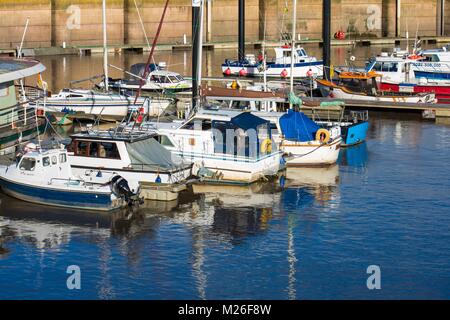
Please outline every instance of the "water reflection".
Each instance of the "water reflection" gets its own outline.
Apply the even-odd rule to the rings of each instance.
[[[342,165],[353,167],[366,168],[368,161],[368,154],[367,143],[365,142],[351,147],[342,149],[339,156],[338,162]]]

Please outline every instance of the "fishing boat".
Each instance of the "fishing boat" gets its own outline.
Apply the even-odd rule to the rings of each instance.
[[[436,101],[434,93],[422,93],[400,92],[384,91],[380,90],[376,79],[383,76],[382,75],[373,71],[366,72],[350,71],[343,71],[338,73],[336,80],[315,79],[323,96],[332,98],[352,100],[357,100],[370,102],[405,103],[435,103]]]
[[[228,110],[214,110],[202,109],[185,122],[147,122],[142,124],[141,130],[151,129],[156,131],[161,141],[166,141],[163,145],[169,150],[183,159],[194,164],[193,173],[201,177],[203,182],[215,184],[250,184],[259,180],[276,176],[279,171],[284,168],[281,151],[272,143],[270,122],[247,112]]]
[[[129,78],[119,79],[109,79],[110,90],[111,89],[121,92],[125,92],[132,94],[139,90],[146,92],[178,92],[190,90],[192,89],[192,84],[184,78],[181,74],[163,69],[158,64],[150,64],[150,71],[144,80],[145,69],[146,63],[139,63],[132,66],[129,73],[128,71]],[[103,88],[105,83],[99,83],[98,87]]]
[[[429,53],[425,56],[419,55],[401,57],[391,56],[385,53],[380,56],[374,57],[369,62],[366,68],[366,72],[375,71],[383,76],[378,79],[380,90],[385,91],[415,93],[434,93],[438,103],[450,103],[450,78],[446,79],[445,74],[450,74],[450,60],[448,64],[432,61],[440,58],[432,58],[433,54]]]
[[[45,70],[45,66],[36,60],[28,59],[9,58],[3,57],[0,60],[0,154],[13,153],[17,146],[35,137],[45,126],[45,121],[36,117],[35,110],[30,106],[30,102],[41,99],[44,94],[43,90],[25,85],[25,79],[29,77],[37,75]]]
[[[164,148],[170,142],[157,136],[156,132],[148,131],[129,130],[123,131],[123,126],[105,131],[93,130],[82,132],[71,135],[71,142],[68,148],[68,154],[74,174],[95,183],[105,183],[118,174],[126,179],[132,188],[141,190],[141,194],[145,199],[169,201],[177,199],[179,192],[184,191],[191,175],[192,164],[184,161]]]
[[[66,149],[32,149],[21,157],[18,163],[0,167],[0,186],[5,193],[13,197],[29,202],[53,206],[74,208],[88,210],[109,211],[123,207],[138,200],[138,190],[132,191],[125,180],[117,174],[107,184],[97,184],[75,177],[72,173]]]
[[[244,76],[262,76],[265,72],[267,77],[277,77],[286,78],[291,76],[291,54],[292,50],[290,45],[282,45],[284,46],[274,48],[275,54],[275,60],[265,62],[265,69],[264,66],[264,62],[262,58],[257,61],[254,55],[246,55],[245,59],[241,61],[227,59],[221,66],[223,74],[227,76],[233,75]],[[309,77],[308,71],[315,77],[319,77],[323,76],[323,62],[318,60],[312,56],[308,56],[304,48],[299,46],[292,51],[294,52],[293,67],[293,76],[302,78]]]

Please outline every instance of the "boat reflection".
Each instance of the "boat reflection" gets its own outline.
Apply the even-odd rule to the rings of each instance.
[[[367,166],[368,158],[368,151],[366,142],[349,148],[342,149],[340,155],[340,156],[338,161],[340,165],[344,166],[364,168]]]

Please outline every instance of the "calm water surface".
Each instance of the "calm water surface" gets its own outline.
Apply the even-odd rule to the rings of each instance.
[[[359,146],[342,150],[338,165],[327,169],[300,169],[287,172],[289,178],[282,189],[278,182],[242,188],[196,188],[174,203],[147,202],[136,212],[117,212],[111,215],[50,208],[21,202],[0,194],[0,299],[238,299],[366,299],[400,299],[405,298],[450,299],[450,156],[450,125],[423,121],[416,115],[371,114],[368,142]],[[86,57],[47,57],[41,60],[48,66],[46,78],[54,90],[66,85],[70,80],[101,73],[101,56]],[[68,265],[78,265],[81,269],[81,290],[67,290]],[[378,265],[381,269],[381,290],[367,290],[368,265]],[[142,61],[143,55],[112,56],[112,63],[124,65]],[[226,57],[226,53],[214,53],[213,66]],[[179,53],[172,58],[182,62],[183,53]]]
[[[301,169],[287,172],[289,177],[283,190],[277,183],[241,188],[201,188],[183,196],[178,203],[146,203],[137,213],[118,212],[112,215],[74,212],[26,204],[2,195],[0,207],[0,237],[2,245],[0,256],[0,298],[68,298],[108,299],[121,298],[152,299],[217,299],[248,298],[274,299],[401,298],[450,298],[450,230],[449,169],[450,127],[422,121],[414,116],[393,120],[385,116],[372,115],[369,137],[366,144],[342,150],[338,166],[326,169]],[[82,273],[82,290],[68,290],[66,286],[66,268],[70,265],[79,265]],[[368,291],[366,268],[370,265],[380,265],[382,276],[382,289],[377,291]]]

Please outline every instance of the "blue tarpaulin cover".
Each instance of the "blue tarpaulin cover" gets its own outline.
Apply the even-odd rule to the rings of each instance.
[[[234,125],[246,131],[252,128],[256,130],[258,126],[269,123],[269,121],[263,119],[252,114],[248,112],[244,112],[232,118],[231,121]]]
[[[309,141],[314,140],[314,136],[320,127],[314,121],[307,117],[304,113],[291,110],[289,110],[286,114],[281,117],[279,121],[282,132],[285,138],[288,139],[298,141]]]

